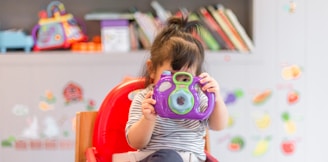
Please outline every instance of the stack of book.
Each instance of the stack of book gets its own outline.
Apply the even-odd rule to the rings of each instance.
[[[226,50],[237,51],[241,53],[250,53],[254,48],[253,42],[239,21],[237,17],[231,9],[227,8],[220,4],[203,6],[193,11],[189,11],[185,8],[181,8],[173,14],[169,11],[165,10],[158,2],[154,1],[151,4],[156,12],[156,14],[140,12],[141,11],[135,11],[132,13],[128,13],[131,17],[127,18],[130,19],[128,27],[130,41],[129,45],[131,50],[148,49],[150,48],[156,35],[161,29],[166,19],[172,15],[181,16],[188,16],[190,21],[198,20],[200,24],[198,33],[194,33],[195,37],[200,40],[206,49],[215,51],[222,50]]]
[[[210,5],[201,7],[194,11],[189,12],[188,10],[184,8],[179,11],[176,15],[180,15],[189,16],[189,20],[195,20],[200,22],[201,26],[199,30],[198,38],[205,44],[207,49],[214,50],[229,50],[241,52],[249,52],[253,50],[254,46],[252,41],[242,25],[241,25],[236,16],[231,9],[225,8],[223,5],[220,4],[216,5]]]

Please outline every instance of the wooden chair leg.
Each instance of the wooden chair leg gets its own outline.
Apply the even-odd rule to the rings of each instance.
[[[94,126],[95,119],[97,115],[97,112],[95,111],[90,111],[88,112],[77,112],[76,117],[76,133],[75,152],[75,162],[86,162],[86,158],[85,153],[88,148],[92,147],[92,134]]]

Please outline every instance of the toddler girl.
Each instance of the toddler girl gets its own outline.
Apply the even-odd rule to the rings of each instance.
[[[158,34],[155,39],[150,50],[150,57],[146,63],[143,76],[146,80],[146,88],[140,91],[133,100],[130,108],[128,121],[126,127],[126,137],[130,146],[136,149],[140,152],[140,161],[145,162],[155,161],[158,162],[192,161],[199,162],[207,160],[204,150],[205,141],[204,137],[207,129],[216,130],[222,130],[227,124],[228,118],[228,114],[226,106],[220,94],[219,86],[216,80],[203,70],[204,58],[204,48],[199,40],[194,37],[192,33],[197,31],[197,22],[190,21],[185,17],[170,17],[165,27]],[[202,78],[199,83],[203,84],[201,90],[215,93],[214,109],[208,118],[200,121],[188,119],[175,119],[163,118],[157,115],[154,109],[156,101],[152,99],[153,91],[153,86],[160,80],[160,76],[165,71],[169,71],[173,74],[177,72],[187,72],[193,75]],[[207,108],[207,96],[203,95],[200,102],[200,109],[203,110]]]

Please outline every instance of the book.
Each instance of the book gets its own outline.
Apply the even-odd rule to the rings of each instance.
[[[131,22],[130,22],[129,26],[130,42],[130,50],[138,50],[140,45],[139,44],[139,40],[137,30],[137,26],[135,21]]]
[[[225,11],[226,16],[227,16],[231,23],[235,28],[237,32],[238,32],[241,37],[246,44],[249,50],[252,51],[254,48],[253,42],[252,41],[246,32],[244,28],[240,23],[237,17],[233,12],[231,9],[226,8]]]
[[[157,24],[154,19],[154,17],[150,14],[152,13],[143,13],[139,11],[136,11],[134,14],[135,21],[136,21],[138,25],[145,35],[151,44],[152,44],[159,29]]]
[[[192,34],[196,39],[200,41],[204,49],[209,49],[207,45],[198,32],[193,32]]]
[[[217,11],[218,13],[226,23],[227,25],[230,29],[233,34],[240,43],[241,43],[242,47],[248,51],[250,51],[250,50],[247,45],[246,43],[240,35],[234,26],[230,21],[226,15],[225,13],[225,9],[224,6],[219,4],[218,6],[217,4]]]
[[[193,12],[192,11],[189,15],[189,20],[198,21],[200,23],[199,30],[199,35],[205,43],[207,48],[211,50],[220,50],[221,48],[220,44],[217,41],[209,31],[209,30],[205,24],[203,24],[197,14]]]
[[[199,40],[203,46],[204,49],[209,49],[209,48],[203,39],[200,35],[199,29],[199,25],[198,27],[198,31],[194,31],[192,34],[195,38]],[[187,10],[189,9],[184,8],[180,8],[177,12],[175,12],[174,16],[181,17],[186,17],[191,13]],[[188,20],[189,21],[193,21],[196,19],[190,19],[190,16]]]
[[[244,43],[237,32],[235,33],[233,32],[234,28],[231,24],[229,20],[227,19],[223,13],[224,8],[223,7],[222,5],[218,5],[218,9],[215,9],[212,5],[208,5],[210,6],[207,6],[208,11],[210,12],[212,16],[216,21],[222,28],[222,29],[226,34],[229,38],[238,51],[245,52],[249,51],[248,50],[247,46]]]
[[[151,4],[152,8],[154,9],[159,20],[162,24],[164,24],[168,18],[172,15],[170,12],[171,11],[166,10],[160,3],[156,1],[152,1]]]
[[[141,45],[143,49],[150,49],[151,47],[151,43],[148,39],[146,35],[142,29],[140,28],[142,27],[137,26],[136,29],[137,35]]]
[[[230,39],[222,29],[217,23],[212,16],[205,7],[202,7],[198,9],[197,14],[198,12],[201,19],[207,25],[211,32],[223,49],[231,50],[235,50],[236,49]]]

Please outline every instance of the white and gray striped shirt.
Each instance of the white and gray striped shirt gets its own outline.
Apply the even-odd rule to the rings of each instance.
[[[150,141],[146,147],[139,151],[153,151],[161,149],[173,149],[180,152],[191,152],[195,154],[199,159],[203,160],[207,159],[204,150],[205,140],[204,138],[206,131],[208,120],[206,119],[202,121],[197,120],[181,119],[175,119],[163,118],[157,115],[155,127],[152,135]],[[141,106],[146,94],[152,89],[152,84],[145,89],[141,90],[134,98],[131,105],[129,113],[128,121],[125,128],[126,136],[130,127],[135,123],[141,118],[142,114]],[[201,102],[200,106],[202,111],[207,108],[207,99],[206,95],[201,95]]]

